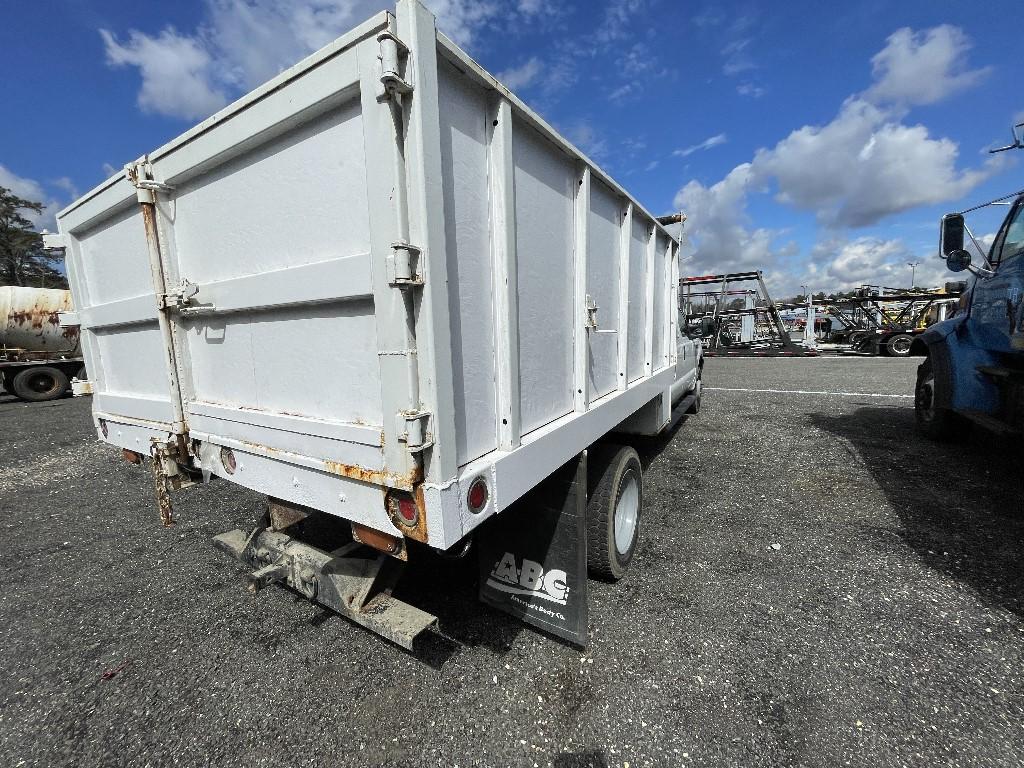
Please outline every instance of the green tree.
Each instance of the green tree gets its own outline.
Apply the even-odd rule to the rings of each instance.
[[[6,188],[0,186],[0,284],[22,286],[58,288],[67,288],[66,276],[57,267],[61,260],[43,249],[41,235],[34,231],[32,222],[25,216],[32,213],[40,213],[43,209],[43,203],[22,199]]]

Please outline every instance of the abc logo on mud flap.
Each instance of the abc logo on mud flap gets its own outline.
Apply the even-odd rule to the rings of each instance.
[[[540,563],[524,558],[520,569],[515,556],[507,551],[495,565],[487,581],[487,585],[500,591],[538,598],[566,606],[569,590],[567,582],[567,574],[565,570],[552,568],[545,571]]]

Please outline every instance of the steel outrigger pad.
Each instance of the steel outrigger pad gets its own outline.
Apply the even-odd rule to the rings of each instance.
[[[239,560],[258,569],[247,578],[247,589],[254,594],[272,582],[282,582],[301,594],[409,650],[420,633],[436,624],[437,617],[390,596],[405,563],[354,542],[331,552],[326,552],[280,532],[258,527],[248,534],[238,528],[213,537],[213,545]]]

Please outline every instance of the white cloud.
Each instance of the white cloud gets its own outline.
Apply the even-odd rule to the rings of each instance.
[[[583,151],[587,156],[600,163],[607,155],[607,141],[599,135],[591,123],[585,120],[579,120],[560,129],[568,139],[572,143]]]
[[[42,203],[44,207],[40,213],[22,211],[23,216],[32,222],[37,230],[47,229],[51,231],[56,231],[56,214],[62,206],[54,197],[46,192],[41,184],[36,180],[19,176],[2,164],[0,164],[0,186],[9,190],[16,196],[31,202]]]
[[[237,96],[256,87],[378,11],[395,6],[392,0],[206,0],[206,15],[193,34],[183,34],[171,26],[154,35],[132,29],[123,38],[108,30],[100,30],[109,63],[113,66],[137,67],[142,80],[137,102],[143,111],[192,120],[204,118]],[[462,46],[471,46],[476,31],[494,18],[502,10],[497,0],[428,0],[441,30]]]
[[[724,58],[723,73],[729,76],[734,76],[756,68],[753,60],[747,50],[752,42],[751,38],[740,38],[729,41],[721,52]]]
[[[74,183],[69,177],[65,176],[53,180],[52,185],[65,191],[70,199],[77,199],[80,195],[76,185]]]
[[[714,6],[709,6],[696,15],[692,17],[691,21],[700,29],[706,29],[716,27],[723,23],[725,19],[723,12],[718,8]]]
[[[641,87],[636,81],[630,81],[622,84],[611,91],[608,96],[609,101],[620,102],[637,93]]]
[[[606,44],[613,41],[624,39],[630,35],[629,23],[634,15],[645,9],[648,0],[607,0],[602,21],[595,33],[596,40],[600,43]]]
[[[671,155],[679,157],[687,157],[698,151],[705,151],[723,144],[727,143],[727,136],[723,132],[710,137],[699,143],[680,149],[674,150]]]
[[[460,45],[467,48],[472,46],[477,31],[487,23],[499,17],[509,20],[513,10],[494,0],[424,0],[437,18],[437,25],[443,32]],[[394,7],[393,0],[385,4],[390,9]]]
[[[812,277],[806,278],[815,284],[815,289],[829,292],[844,291],[863,285],[874,285],[893,288],[909,288],[913,274],[915,285],[922,287],[937,287],[954,278],[934,251],[927,254],[913,251],[900,239],[884,239],[869,237],[863,237],[848,241],[841,238],[834,238],[818,243],[812,251]],[[910,263],[917,264],[912,271]]]
[[[216,83],[216,69],[212,65],[212,58],[199,40],[178,34],[173,28],[167,28],[154,38],[134,30],[130,31],[125,42],[120,42],[107,30],[99,30],[104,42],[108,62],[113,66],[136,66],[142,78],[142,84],[138,96],[138,104],[143,111],[190,119],[204,118],[228,102],[228,97],[223,87]]]
[[[750,50],[755,38],[758,34],[756,13],[746,13],[732,17],[730,22],[724,30],[725,43],[720,52],[722,59],[722,72],[727,76],[734,77],[758,68]],[[713,26],[724,19],[720,19]]]
[[[743,164],[733,169],[723,180],[709,187],[693,180],[678,192],[674,200],[675,209],[684,211],[688,217],[685,230],[691,238],[691,253],[683,255],[691,262],[684,271],[692,273],[740,271],[765,268],[779,258],[793,253],[793,247],[789,245],[776,249],[773,242],[784,232],[763,228],[752,228],[745,210],[747,196],[752,179],[751,164]]]
[[[920,261],[918,284],[938,284],[949,275],[935,253],[913,253],[901,240],[850,239],[843,235],[844,229],[863,227],[915,207],[960,198],[1003,166],[998,157],[973,168],[957,168],[959,145],[948,138],[931,136],[925,125],[905,123],[907,109],[955,94],[983,77],[984,69],[968,69],[963,62],[970,43],[958,28],[939,27],[921,32],[900,30],[889,38],[883,50],[872,59],[874,82],[863,94],[848,97],[832,120],[822,125],[804,125],[770,148],[759,150],[751,161],[737,166],[722,181],[708,186],[692,181],[679,190],[674,204],[689,215],[686,227],[695,244],[694,259],[698,269],[713,271],[741,268],[758,268],[788,276],[791,285],[818,280],[826,290],[865,283],[887,284],[905,270],[903,284],[909,282],[908,261]],[[795,245],[776,246],[785,232],[753,226],[745,208],[750,193],[774,191],[780,203],[812,213],[829,231],[822,247],[832,250],[828,257],[818,249],[802,267],[794,262]],[[917,78],[928,78],[928,84],[915,90],[911,84]],[[742,53],[747,45],[738,43],[724,53]],[[703,147],[695,145],[675,153],[685,156]]]
[[[933,104],[975,84],[990,72],[990,68],[969,70],[963,66],[972,44],[962,29],[946,24],[930,29],[916,32],[908,28],[901,28],[888,37],[886,46],[871,59],[874,84],[865,93],[865,98],[876,103],[891,103],[911,105]]]
[[[503,71],[497,75],[499,81],[511,90],[515,91],[527,87],[533,83],[541,73],[543,69],[542,63],[538,57],[534,56],[529,59],[519,66]]]
[[[766,92],[764,88],[753,83],[747,82],[737,86],[737,94],[744,96],[748,96],[752,98],[760,98]]]
[[[958,145],[948,138],[932,138],[924,125],[904,125],[891,113],[860,99],[854,98],[847,101],[833,120],[824,126],[805,126],[793,132],[771,149],[758,151],[753,162],[755,176],[764,183],[775,181],[780,201],[815,213],[824,224],[854,227],[867,226],[885,217],[919,206],[958,198],[989,176],[1000,164],[995,157],[980,168],[961,171],[956,168]]]

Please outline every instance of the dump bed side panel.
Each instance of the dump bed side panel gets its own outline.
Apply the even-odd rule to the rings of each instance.
[[[654,321],[651,325],[652,341],[652,365],[653,371],[661,370],[669,364],[669,351],[671,324],[670,309],[673,292],[670,253],[670,242],[668,238],[659,234],[656,238],[654,252],[653,309]]]
[[[672,284],[678,245],[644,207],[443,35],[438,35],[443,159],[456,182],[460,173],[474,179],[461,191],[468,199],[459,200],[458,183],[447,193],[444,214],[449,229],[447,263],[449,285],[457,285],[460,296],[450,296],[452,349],[461,349],[455,367],[457,408],[467,409],[457,424],[469,433],[460,439],[458,484],[427,482],[428,493],[458,508],[464,534],[513,502],[557,468],[657,398],[655,412],[662,414],[674,379]],[[469,486],[484,477],[493,490],[483,510],[469,511],[464,500]],[[490,259],[483,257],[483,198],[489,199]],[[491,307],[494,330],[476,319],[487,311]],[[473,94],[471,98],[445,98],[450,93]],[[447,77],[464,81],[457,85],[444,82]],[[488,159],[485,175],[480,169],[485,155]],[[469,398],[471,379],[477,384]],[[497,441],[491,427],[496,418]]]
[[[587,367],[591,397],[597,399],[615,390],[619,384],[617,355],[620,314],[619,237],[623,207],[621,199],[606,185],[595,179],[590,187],[590,208],[588,216],[587,292],[596,308],[595,315],[596,331],[588,334],[589,362]]]
[[[484,89],[468,80],[447,61],[440,60],[438,68],[439,106],[449,313],[451,320],[452,364],[458,461],[460,465],[497,448],[497,414],[496,391],[494,271],[490,253],[490,217],[488,153],[487,98]]]
[[[573,248],[576,171],[570,160],[547,139],[519,119],[513,122],[513,142],[518,303],[518,335],[522,430],[524,435],[571,412],[573,408],[573,346],[575,339]]]
[[[647,315],[651,311],[647,294],[647,246],[651,223],[635,215],[631,220],[628,258],[629,262],[628,304],[629,308],[627,334],[627,368],[626,373],[629,382],[635,381],[645,374],[645,342],[644,337]]]

